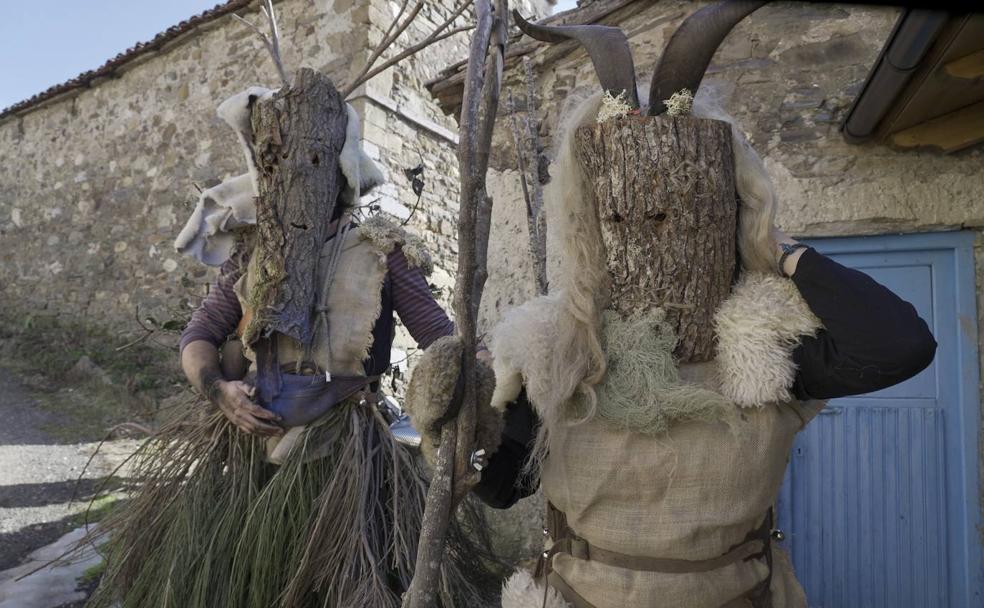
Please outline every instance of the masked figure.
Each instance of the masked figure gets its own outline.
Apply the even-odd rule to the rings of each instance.
[[[824,399],[869,392],[901,382],[930,365],[936,341],[913,307],[862,273],[845,268],[775,230],[776,196],[762,162],[738,128],[731,124],[734,191],[702,189],[727,169],[715,146],[674,147],[680,133],[693,133],[699,120],[688,118],[658,126],[654,118],[668,109],[684,113],[716,49],[733,25],[764,2],[727,1],[697,10],[674,33],[655,71],[648,105],[637,89],[628,40],[617,28],[601,26],[540,26],[516,19],[525,33],[552,44],[576,39],[589,54],[606,94],[584,101],[561,125],[551,180],[544,193],[549,233],[560,245],[560,266],[550,281],[551,292],[508,312],[492,332],[495,390],[483,407],[504,414],[505,426],[477,493],[492,506],[507,507],[541,487],[547,502],[547,544],[534,577],[520,570],[503,589],[502,607],[649,608],[806,608],[806,599],[777,540],[773,511],[794,437],[822,408]],[[650,247],[652,239],[676,237],[684,226],[691,244],[710,232],[713,218],[723,235],[737,234],[737,265],[728,246],[716,249],[716,259],[667,259],[668,248]],[[412,379],[407,404],[416,417],[436,419],[446,407],[449,383],[426,373]],[[675,171],[606,175],[606,171],[666,156],[699,168],[682,178]],[[700,312],[714,328],[710,349],[685,351],[681,332],[691,333]],[[688,206],[674,206],[673,195],[654,201],[645,185],[661,186],[682,180]],[[454,368],[454,358],[435,348],[418,366],[425,371]],[[724,289],[712,298],[697,275],[721,272]],[[606,137],[618,141],[608,155],[584,156],[583,150]],[[692,111],[695,117],[731,121],[699,98]],[[626,121],[608,131],[594,125],[607,120]],[[639,286],[682,287],[671,295]],[[660,281],[663,272],[672,272],[680,281]],[[625,149],[635,140],[645,153]]]
[[[258,273],[251,255],[256,217],[256,177],[250,148],[249,109],[271,91],[254,87],[222,103],[219,113],[241,140],[251,171],[207,190],[176,244],[178,250],[221,268],[218,278],[181,337],[182,365],[192,383],[217,407],[194,402],[182,408],[136,455],[135,474],[142,484],[126,507],[110,517],[100,532],[109,537],[106,572],[92,606],[229,608],[397,606],[412,577],[427,482],[412,450],[394,440],[392,412],[377,395],[379,377],[389,368],[395,312],[422,348],[455,329],[433,298],[424,277],[431,264],[422,244],[379,215],[357,224],[350,216],[360,197],[382,181],[382,174],[361,150],[357,115],[349,106],[346,139],[338,161],[346,182],[337,203],[319,263],[314,338],[309,349],[282,335],[245,337],[242,348],[229,337],[249,329],[252,312],[250,303]],[[442,574],[441,605],[475,605],[484,575],[483,548],[468,541],[455,524]]]
[[[552,292],[508,312],[491,334],[496,389],[485,407],[505,414],[505,429],[476,492],[492,506],[507,507],[535,490],[537,473],[546,499],[549,540],[535,577],[521,570],[503,589],[503,608],[531,608],[543,605],[582,608],[647,608],[806,607],[806,600],[783,551],[777,545],[773,509],[795,435],[822,409],[824,399],[878,390],[913,376],[932,362],[936,343],[914,308],[862,273],[845,268],[774,230],[775,196],[761,161],[737,128],[733,130],[738,212],[739,271],[730,293],[713,313],[717,354],[709,361],[680,364],[676,355],[677,337],[658,296],[626,310],[619,299],[608,251],[627,248],[599,213],[588,178],[575,157],[574,132],[596,122],[601,103],[598,96],[583,103],[566,123],[545,195],[550,234],[563,245],[559,272],[551,280]],[[415,416],[435,418],[451,386],[434,381],[433,369],[454,369],[454,358],[437,349],[426,354],[412,380],[407,405]],[[652,260],[631,258],[642,275]],[[714,113],[698,104],[693,112],[706,117]]]

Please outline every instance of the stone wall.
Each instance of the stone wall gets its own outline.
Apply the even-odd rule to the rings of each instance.
[[[131,62],[119,78],[104,81],[78,94],[59,98],[0,124],[0,279],[5,306],[43,308],[119,329],[135,329],[135,310],[162,320],[187,314],[187,308],[196,304],[210,275],[202,265],[176,255],[171,244],[198,199],[196,189],[244,171],[243,160],[230,130],[215,115],[215,106],[226,97],[252,84],[276,86],[277,78],[269,57],[254,33],[230,17],[222,17],[195,30],[158,53]],[[357,25],[369,20],[366,6],[352,0],[287,0],[276,4],[282,27],[284,63],[288,66],[311,66],[339,79],[349,71],[353,56],[338,51],[365,48],[365,36]]]
[[[185,318],[203,295],[214,272],[173,252],[172,242],[194,206],[198,190],[246,169],[231,131],[215,116],[215,107],[228,96],[254,84],[277,86],[276,72],[258,37],[242,24],[226,15],[199,27],[158,51],[126,63],[120,76],[54,99],[0,123],[0,304],[18,309],[40,309],[76,317],[123,332],[140,331],[133,316],[138,312],[161,320]],[[389,172],[392,182],[364,202],[377,200],[384,210],[405,218],[417,200],[401,170],[425,163],[425,193],[408,226],[433,244],[439,267],[433,281],[448,294],[453,282],[457,199],[456,124],[443,115],[422,83],[464,53],[468,34],[459,34],[381,74],[353,95],[353,104],[362,116],[367,148]],[[399,6],[391,0],[280,0],[276,4],[282,32],[284,63],[289,70],[306,66],[321,70],[342,83],[361,67]],[[452,0],[430,1],[397,46],[420,39],[457,4]],[[520,4],[528,13],[542,14],[549,9],[546,0],[523,0]],[[261,16],[254,11],[246,17],[260,24]]]

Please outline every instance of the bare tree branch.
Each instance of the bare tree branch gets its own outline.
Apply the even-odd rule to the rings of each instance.
[[[497,0],[494,13],[489,0],[475,0],[476,27],[471,41],[459,131],[458,159],[461,184],[458,230],[459,254],[454,303],[456,323],[464,347],[461,373],[466,379],[458,418],[445,425],[426,504],[413,581],[404,599],[404,608],[429,608],[435,605],[445,538],[455,505],[478,482],[478,475],[470,466],[475,436],[476,402],[476,364],[475,353],[478,308],[484,288],[491,202],[487,195],[485,182],[492,131],[497,110],[506,39],[507,0]]]
[[[364,78],[384,51],[395,42],[395,41],[409,26],[414,20],[424,6],[423,0],[418,1],[404,22],[400,24],[400,18],[406,7],[406,0],[404,0],[404,3],[393,22],[391,23],[382,39],[370,55],[365,65],[358,75],[354,78],[351,87],[354,89],[361,82],[369,78]],[[348,94],[344,90],[343,95]]]
[[[547,293],[545,262],[545,255],[541,256],[539,244],[541,235],[538,229],[537,218],[537,211],[531,198],[529,183],[530,179],[528,166],[526,162],[526,139],[520,131],[520,127],[516,115],[516,108],[511,88],[508,92],[507,109],[510,115],[512,132],[516,151],[517,163],[526,210],[528,233],[528,243],[530,258],[533,265],[534,275],[538,294],[543,295]],[[534,144],[532,150],[534,159],[537,152]],[[538,185],[537,180],[533,178],[534,185]]]
[[[267,35],[256,25],[237,14],[231,15],[236,19],[249,27],[260,37],[271,56],[282,82],[282,84],[285,88],[291,86],[283,65],[281,56],[279,38],[279,27],[277,23],[276,16],[272,4],[272,0],[265,0],[265,5],[260,8],[266,19],[271,34]]]
[[[546,182],[540,182],[540,153],[541,149],[537,116],[536,93],[531,60],[524,55],[523,62],[527,88],[527,111],[524,115],[524,119],[529,136],[529,148],[531,152],[531,181],[533,188],[532,208],[536,226],[536,259],[542,260],[542,294],[547,293],[549,285],[546,273],[547,241],[547,229],[545,212],[543,187]]]
[[[362,70],[342,92],[344,97],[348,97],[357,87],[406,58],[421,51],[431,45],[457,34],[470,30],[471,26],[457,27],[445,32],[468,6],[470,0],[463,0],[452,12],[446,20],[422,40],[377,67],[373,68],[374,64],[379,58],[407,28],[420,11],[424,3],[420,0],[403,23],[398,25],[399,19],[403,12],[402,8],[381,41],[373,51]]]

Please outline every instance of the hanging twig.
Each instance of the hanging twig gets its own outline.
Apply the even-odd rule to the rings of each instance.
[[[402,24],[397,25],[400,17],[404,11],[402,7],[393,23],[389,27],[386,34],[371,54],[366,64],[347,86],[342,91],[343,97],[348,97],[357,87],[406,58],[421,51],[431,45],[457,34],[471,30],[471,26],[457,27],[446,31],[468,6],[470,0],[464,0],[454,9],[449,17],[425,38],[377,67],[372,67],[379,58],[407,28],[420,11],[424,3],[420,0]]]
[[[260,37],[271,56],[282,82],[284,88],[290,87],[290,83],[283,65],[281,56],[279,40],[279,29],[272,4],[272,0],[265,0],[265,5],[261,6],[261,10],[265,16],[270,30],[270,35],[265,34],[258,26],[236,14],[231,15],[236,19],[249,27]]]
[[[529,135],[529,144],[528,148],[531,152],[531,182],[533,190],[531,205],[535,226],[536,239],[535,244],[534,261],[540,265],[535,267],[537,271],[537,283],[541,295],[546,294],[549,286],[546,271],[547,241],[547,229],[544,205],[543,184],[540,179],[540,147],[537,113],[535,85],[530,57],[523,57],[524,72],[527,88],[527,106],[524,118],[526,129]]]
[[[496,115],[506,39],[507,0],[497,0],[494,14],[489,0],[475,0],[476,25],[470,48],[459,131],[458,159],[461,184],[458,229],[459,256],[454,303],[456,323],[464,348],[461,372],[466,380],[458,417],[444,425],[428,494],[418,549],[414,579],[404,598],[404,608],[429,608],[435,605],[445,541],[455,504],[478,482],[478,474],[470,466],[474,446],[476,406],[476,358],[471,354],[475,352],[478,308],[484,287],[491,208],[491,199],[487,196],[485,182],[492,131]]]
[[[528,231],[528,244],[530,257],[533,267],[538,295],[547,294],[546,273],[545,267],[546,263],[545,255],[541,256],[539,249],[540,236],[537,223],[537,214],[532,200],[528,183],[529,179],[528,167],[525,154],[525,138],[522,136],[516,115],[516,108],[511,88],[508,92],[507,109],[510,115],[511,123],[511,130],[513,134],[522,191],[525,203]],[[533,152],[535,158],[536,151],[534,147]]]

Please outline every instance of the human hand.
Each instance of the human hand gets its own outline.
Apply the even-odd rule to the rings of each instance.
[[[485,365],[487,367],[491,368],[493,364],[494,360],[491,352],[483,346],[476,351],[476,357],[480,363]]]
[[[256,404],[252,400],[255,396],[255,388],[244,381],[234,381],[216,380],[208,391],[210,400],[220,409],[227,419],[243,432],[263,436],[279,436],[284,434],[283,428],[276,424],[281,420],[280,416]]]

